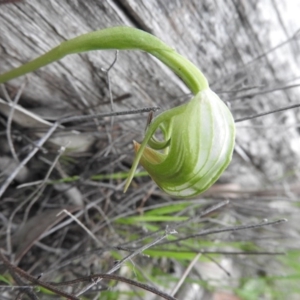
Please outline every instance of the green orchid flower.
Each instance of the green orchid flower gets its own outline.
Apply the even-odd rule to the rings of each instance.
[[[234,146],[234,136],[235,128],[233,119],[231,113],[227,107],[214,92],[209,89],[205,89],[194,96],[194,98],[185,104],[165,112],[158,116],[151,124],[148,129],[142,145],[134,141],[136,155],[132,170],[127,182],[126,188],[127,188],[134,173],[134,169],[139,161],[159,187],[167,193],[173,196],[180,197],[189,197],[197,195],[205,191],[218,179],[230,162]],[[153,137],[158,128],[161,131],[165,140],[159,141]]]
[[[170,195],[180,197],[189,197],[197,195],[205,191],[218,179],[229,164],[231,160],[234,147],[235,133],[234,121],[229,109],[210,88],[205,77],[199,69],[184,57],[152,35],[137,29],[126,27],[114,27],[89,33],[64,42],[52,50],[32,61],[4,74],[0,75],[0,83],[2,83],[30,72],[62,58],[69,54],[101,49],[136,50],[143,50],[155,56],[173,70],[189,87],[195,96],[187,103],[164,112],[156,117],[148,127],[142,144],[134,142],[134,146],[136,154],[134,161],[125,185],[124,192],[128,189],[139,163],[145,168],[160,188]],[[163,136],[163,140],[159,140],[155,135],[160,130]]]

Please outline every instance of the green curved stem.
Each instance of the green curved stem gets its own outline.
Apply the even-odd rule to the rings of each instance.
[[[12,79],[33,71],[60,59],[69,54],[85,52],[95,50],[115,49],[122,50],[140,50],[145,51],[155,56],[175,72],[181,78],[195,95],[200,91],[207,88],[208,84],[206,79],[200,70],[186,58],[179,54],[173,49],[154,36],[138,29],[127,27],[113,27],[85,34],[62,43],[43,55],[15,69],[0,75],[0,84]]]

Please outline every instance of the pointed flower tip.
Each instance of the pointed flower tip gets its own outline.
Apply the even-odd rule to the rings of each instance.
[[[140,144],[134,140],[133,139],[133,144],[135,153],[137,153],[140,147]]]

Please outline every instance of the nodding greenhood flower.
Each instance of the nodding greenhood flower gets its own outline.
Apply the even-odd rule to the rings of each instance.
[[[69,54],[101,49],[140,50],[148,52],[163,62],[183,80],[195,95],[188,103],[165,112],[156,117],[147,129],[144,140],[141,145],[135,142],[136,155],[126,183],[124,191],[126,191],[131,182],[137,167],[140,162],[160,188],[169,194],[180,197],[188,197],[196,195],[206,190],[218,179],[231,160],[234,145],[235,131],[234,122],[230,111],[217,95],[210,90],[207,80],[200,70],[187,59],[153,35],[134,28],[126,27],[113,27],[84,34],[64,42],[41,56],[17,68],[0,75],[0,84],[35,70],[62,58]],[[154,137],[159,128],[165,138],[161,141]]]
[[[201,193],[207,189],[218,179],[230,162],[234,146],[235,130],[234,120],[228,108],[223,102],[214,92],[208,88],[201,91],[191,100],[185,104],[174,108],[159,115],[150,125],[146,133],[145,138],[142,144],[134,142],[134,146],[136,154],[135,162],[139,162],[146,170],[159,187],[167,193],[173,196],[182,197],[190,197]],[[165,140],[159,141],[153,136],[159,128],[162,133]]]

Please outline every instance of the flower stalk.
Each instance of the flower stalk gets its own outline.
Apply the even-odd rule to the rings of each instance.
[[[128,189],[139,162],[147,170],[149,174],[161,189],[173,196],[182,197],[189,197],[197,195],[207,189],[218,179],[230,162],[234,146],[235,132],[234,120],[228,108],[217,95],[210,90],[207,80],[201,71],[187,59],[170,47],[154,36],[143,31],[128,27],[113,27],[85,34],[62,43],[43,55],[27,63],[0,76],[0,84],[33,71],[60,59],[69,54],[79,53],[88,51],[113,49],[122,50],[142,50],[155,56],[176,73],[188,86],[195,96],[185,104],[164,112],[156,117],[147,128],[144,139],[141,144],[135,142],[134,146],[136,154],[133,164],[126,182],[124,192]],[[163,135],[163,140],[158,140],[154,135],[160,129]]]

